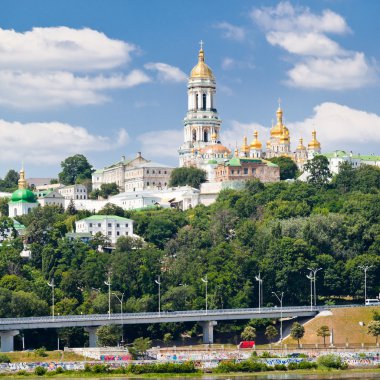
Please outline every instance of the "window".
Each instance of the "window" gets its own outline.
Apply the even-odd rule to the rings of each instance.
[[[155,170],[153,170],[152,173],[155,174]]]
[[[204,142],[208,142],[208,131],[206,131],[208,130],[204,131]]]
[[[126,222],[125,227],[128,228],[128,223],[127,224]]]
[[[112,226],[111,223],[108,223],[108,227],[111,227]]]
[[[92,223],[89,223],[89,227],[92,227]]]
[[[167,171],[165,169],[164,174],[167,174]]]
[[[196,100],[195,109],[198,109],[199,105],[199,97],[197,93],[196,96]]]
[[[108,236],[111,236],[111,231],[108,231]]]
[[[147,172],[148,175],[149,173],[149,169],[145,172]]]
[[[116,233],[117,236],[120,236],[120,232],[118,230]]]
[[[248,168],[244,168],[244,174],[247,175],[248,173]]]
[[[232,176],[234,173],[234,169],[232,169],[231,172]]]
[[[117,225],[116,223],[116,227],[119,228],[120,226],[119,222]]]
[[[101,223],[98,223],[98,227],[101,227]]]
[[[161,170],[159,170],[159,174],[161,174]]]
[[[192,141],[196,141],[197,137],[196,139],[196,130],[193,130],[192,133]]]
[[[147,186],[151,185],[149,184],[151,183],[147,182]]]
[[[127,230],[125,233],[126,237],[128,234]]]
[[[202,107],[203,110],[206,110],[206,94],[203,94],[202,98],[203,102]]]

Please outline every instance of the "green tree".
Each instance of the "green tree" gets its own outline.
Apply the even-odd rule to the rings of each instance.
[[[77,214],[77,210],[74,203],[73,199],[71,199],[67,208],[66,213],[69,215],[75,215]]]
[[[265,331],[265,335],[269,342],[272,343],[273,339],[278,335],[278,332],[274,325],[270,325],[268,326],[267,326]]]
[[[121,326],[119,325],[105,325],[100,327],[99,327],[96,332],[96,333],[100,346],[116,346],[121,339],[122,332],[121,330]]]
[[[136,338],[133,342],[133,348],[138,354],[143,355],[147,352],[146,351],[152,347],[152,341],[148,338],[138,337],[140,338]]]
[[[110,196],[119,194],[120,191],[119,188],[116,183],[103,183],[102,185],[101,183],[99,194],[102,198],[106,199]]]
[[[173,170],[170,177],[169,186],[177,187],[178,186],[185,186],[187,185],[199,189],[201,184],[206,181],[206,171],[193,167],[181,167]]]
[[[279,156],[281,157],[274,157],[269,159],[271,162],[279,166],[280,170],[280,180],[293,179],[297,178],[296,177],[298,172],[298,168],[296,164],[291,158],[283,156]]]
[[[62,170],[59,174],[59,181],[66,185],[71,185],[76,183],[79,181],[87,179],[91,179],[91,177],[93,170],[92,166],[89,163],[86,157],[80,154],[75,155],[67,158],[61,162],[61,166]]]
[[[170,333],[165,333],[163,338],[163,342],[166,344],[169,344],[173,339],[173,335]]]
[[[304,326],[297,322],[294,322],[292,326],[290,331],[290,335],[293,339],[297,340],[298,346],[299,348],[300,346],[300,339],[304,336],[305,330]]]
[[[322,325],[317,329],[317,333],[316,331],[318,337],[322,337],[323,338],[324,346],[326,346],[326,337],[330,336],[331,334],[328,326],[324,325]]]
[[[10,199],[5,197],[6,198],[0,198],[0,215],[3,216],[8,216],[9,214],[9,204],[8,204]]]
[[[347,161],[345,161],[339,164],[339,173],[334,176],[333,181],[335,185],[342,193],[346,193],[352,190],[352,189],[355,185],[356,174],[357,170],[353,167],[352,163]]]
[[[100,215],[114,215],[124,217],[125,215],[123,208],[112,203],[106,203],[102,209],[97,213]]]
[[[10,169],[5,176],[3,180],[0,180],[0,191],[11,192],[12,192],[17,189],[18,185],[19,175],[19,173],[12,169]]]
[[[249,326],[246,326],[241,334],[241,339],[245,341],[251,341],[255,339],[256,337],[256,330],[254,327],[247,325]]]
[[[370,322],[369,322],[367,327],[368,331],[368,334],[375,337],[376,339],[376,346],[378,343],[378,338],[380,334],[380,321],[374,320]]]
[[[308,182],[309,183],[319,187],[326,185],[329,181],[332,175],[329,169],[329,162],[326,157],[321,155],[317,155],[310,160],[308,160],[304,167],[305,171],[309,173]]]

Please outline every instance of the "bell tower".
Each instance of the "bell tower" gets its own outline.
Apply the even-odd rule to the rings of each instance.
[[[198,56],[198,63],[192,70],[188,82],[188,107],[186,115],[184,119],[184,142],[179,149],[179,162],[180,166],[190,166],[192,161],[193,152],[212,144],[219,140],[220,129],[221,121],[218,117],[217,111],[215,107],[216,82],[212,71],[205,62],[205,56],[203,48],[203,41],[201,41]]]

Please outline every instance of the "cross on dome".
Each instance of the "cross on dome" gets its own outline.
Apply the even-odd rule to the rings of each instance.
[[[203,50],[203,47],[204,43],[202,39],[199,43],[200,45],[200,50]]]

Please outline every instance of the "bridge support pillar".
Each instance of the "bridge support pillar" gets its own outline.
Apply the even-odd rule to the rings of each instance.
[[[203,343],[208,344],[209,344],[213,343],[214,339],[213,334],[213,327],[217,325],[217,321],[207,321],[203,322],[200,322],[201,327],[202,325],[203,333]]]
[[[12,330],[8,331],[0,331],[1,345],[1,352],[7,352],[14,351],[14,336],[15,336],[19,334],[19,330]]]
[[[89,327],[85,327],[84,329],[89,335],[89,347],[97,347],[97,337],[96,333],[98,326],[91,326]]]

